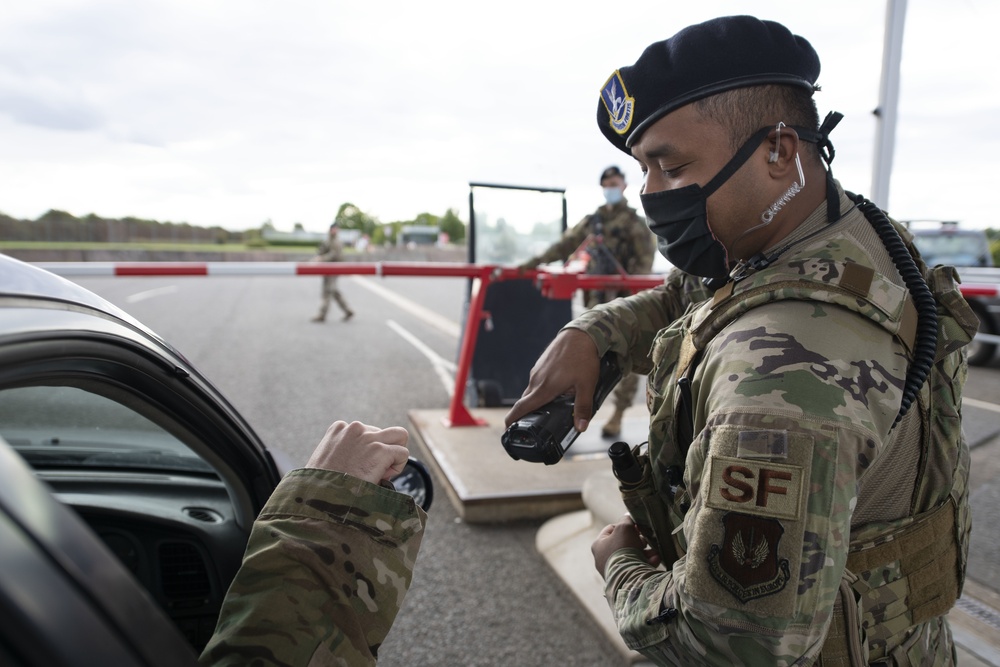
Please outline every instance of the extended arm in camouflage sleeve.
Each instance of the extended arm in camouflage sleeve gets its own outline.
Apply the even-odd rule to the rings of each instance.
[[[640,275],[651,273],[656,250],[656,244],[654,235],[649,230],[644,220],[638,218],[635,224],[632,228],[632,233],[634,237],[633,245],[636,250],[636,254],[633,265],[629,271],[629,273]]]
[[[317,256],[319,260],[328,262],[341,261],[343,254],[343,244],[337,239],[327,240],[321,243],[317,251]]]
[[[530,265],[532,268],[542,264],[546,264],[557,260],[566,261],[570,256],[583,242],[590,232],[589,223],[591,216],[587,216],[574,226],[566,230],[560,239],[549,247],[546,251],[526,262],[525,266]]]
[[[702,284],[701,279],[674,268],[666,277],[665,284],[610,303],[597,305],[569,323],[566,327],[580,329],[589,335],[596,343],[599,357],[610,351],[615,353],[622,372],[647,373],[652,369],[649,357],[650,348],[657,333],[684,314],[690,305],[702,302],[711,296],[711,292]]]
[[[201,664],[215,666],[256,664],[283,665],[328,664],[339,665],[375,665],[378,648],[387,634],[408,590],[427,515],[407,496],[338,472],[302,468],[289,473],[279,484],[253,526],[244,561],[231,586],[224,601],[216,631],[200,658]]]

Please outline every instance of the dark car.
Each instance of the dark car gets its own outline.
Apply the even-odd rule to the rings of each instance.
[[[0,665],[172,665],[189,663],[211,636],[224,595],[241,562],[252,523],[288,465],[269,451],[225,398],[172,347],[121,310],[79,286],[37,268],[0,255],[0,619]],[[429,505],[430,481],[419,468],[409,468],[398,484]]]

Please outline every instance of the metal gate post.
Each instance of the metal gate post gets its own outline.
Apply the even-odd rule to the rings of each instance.
[[[465,386],[469,375],[474,354],[480,323],[487,315],[483,313],[486,292],[493,267],[487,267],[474,279],[471,288],[470,306],[466,322],[455,380],[455,384],[448,415],[442,419],[447,427],[464,426],[486,426],[488,421],[473,417],[464,405]]]

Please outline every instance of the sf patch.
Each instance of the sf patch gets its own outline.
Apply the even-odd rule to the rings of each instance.
[[[710,459],[710,483],[706,505],[724,511],[738,511],[755,515],[794,520],[800,519],[803,509],[804,471],[802,467],[766,461],[717,456]]]
[[[633,118],[634,98],[629,97],[620,73],[617,69],[607,81],[603,87],[601,93],[602,100],[609,114],[609,123],[616,133],[623,135],[628,132]]]
[[[742,603],[777,593],[784,589],[790,578],[788,559],[779,559],[778,546],[785,528],[775,519],[733,512],[723,515],[724,536],[722,545],[712,544],[708,556],[710,573],[722,587],[731,593]]]

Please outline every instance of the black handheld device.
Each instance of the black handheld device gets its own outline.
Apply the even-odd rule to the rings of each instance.
[[[572,396],[563,395],[511,424],[501,437],[501,442],[507,453],[514,459],[551,465],[559,462],[580,433],[575,429],[573,416],[574,400]],[[599,379],[595,391],[593,406],[595,413],[622,376],[613,357],[610,353],[601,358]]]

